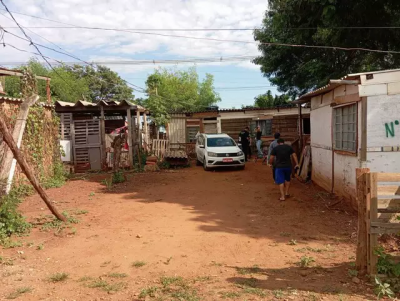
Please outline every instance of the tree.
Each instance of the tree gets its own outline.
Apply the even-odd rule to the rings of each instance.
[[[267,92],[267,93],[259,95],[256,97],[255,98],[254,106],[260,108],[270,108],[274,107],[274,96],[273,98],[272,93],[269,89]]]
[[[134,98],[133,89],[129,87],[125,81],[115,72],[108,68],[104,66],[98,65],[95,68],[91,66],[84,66],[76,65],[67,69],[78,78],[85,79],[87,82],[90,93],[89,94],[89,98],[92,102],[96,102],[102,100],[111,99],[119,101],[124,100],[132,101]]]
[[[213,87],[213,75],[207,74],[204,80],[200,82],[195,68],[189,68],[188,70],[166,69],[160,68],[148,77],[146,82],[148,99],[144,101],[144,105],[151,111],[152,118],[158,126],[164,126],[168,121],[170,112],[177,111],[189,111],[202,110],[220,101],[220,97]]]
[[[123,100],[134,100],[133,91],[117,73],[104,66],[96,66],[96,68],[89,66],[78,66],[80,65],[68,66],[64,65],[51,68],[32,58],[26,65],[30,68],[35,75],[49,77],[51,78],[50,86],[51,94],[53,100],[59,100],[69,102],[75,102],[79,100],[86,100],[92,102],[97,102],[104,99]],[[9,96],[16,97],[21,97],[21,82],[19,77],[13,76],[7,76],[5,84],[5,91]],[[42,80],[38,80],[38,93],[42,101],[47,99],[46,81]],[[22,69],[22,66],[15,69]]]
[[[362,28],[348,28],[352,27],[387,27],[400,26],[400,1],[396,0],[379,1],[373,0],[306,0],[302,1],[294,0],[269,0],[269,5],[264,18],[262,28],[254,31],[255,40],[264,43],[272,42],[279,43],[341,47],[350,48],[358,47],[374,49],[400,51],[400,31],[396,29]],[[266,77],[282,91],[292,96],[297,96],[317,87],[325,85],[332,78],[339,78],[349,73],[396,68],[400,68],[400,55],[383,53],[369,52],[357,50],[345,51],[337,49],[323,49],[279,46],[260,44],[259,49],[263,54],[254,60]]]

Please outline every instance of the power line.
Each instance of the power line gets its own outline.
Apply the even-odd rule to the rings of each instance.
[[[0,0],[0,1],[6,10],[10,15],[12,19],[17,25],[22,32],[29,41],[31,46],[32,44],[38,52],[39,54],[45,61],[49,66],[63,81],[69,85],[68,83],[53,67],[47,59],[42,53],[38,47],[34,44],[31,38],[27,35],[25,31],[17,21],[14,17],[12,13],[10,12],[8,8],[3,1],[4,0]]]
[[[80,29],[108,30],[121,31],[131,30],[138,31],[193,31],[191,32],[200,31],[250,31],[263,29],[258,27],[252,28],[117,28],[97,27],[93,27],[74,25],[69,23],[36,16],[17,12],[12,11],[12,13],[29,17],[47,21],[60,24],[69,25],[64,27],[48,26],[40,26],[24,27],[27,28],[52,29],[75,29],[73,28]],[[284,29],[297,30],[305,30],[328,29],[400,29],[400,26],[335,26],[331,27],[288,27]],[[14,28],[12,27],[4,27],[7,28]]]
[[[326,49],[348,51],[360,51],[381,53],[394,54],[400,54],[400,51],[381,50],[364,48],[358,47],[345,47],[331,46],[315,45],[293,44],[282,43],[268,42],[263,42],[247,41],[233,40],[212,38],[202,37],[195,37],[178,35],[162,34],[150,32],[146,32],[127,30],[117,30],[119,31],[128,32],[137,34],[152,35],[170,37],[191,39],[198,40],[203,40],[219,42],[239,43],[248,44],[253,44],[271,46],[295,47],[298,48],[307,48]],[[65,25],[72,26],[79,28],[84,28],[84,27],[62,22],[46,19],[48,21],[59,23],[61,23]],[[40,18],[39,16],[35,18]]]

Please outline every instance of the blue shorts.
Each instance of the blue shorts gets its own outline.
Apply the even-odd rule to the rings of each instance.
[[[292,168],[290,167],[288,168],[276,168],[275,173],[275,182],[278,184],[282,184],[286,182],[284,181],[290,182],[291,178]]]

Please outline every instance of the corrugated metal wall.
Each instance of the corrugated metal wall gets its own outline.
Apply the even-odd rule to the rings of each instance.
[[[173,117],[172,116],[168,125],[168,137],[170,144],[170,145],[174,143],[186,143],[186,116],[183,114],[179,115],[175,115]]]

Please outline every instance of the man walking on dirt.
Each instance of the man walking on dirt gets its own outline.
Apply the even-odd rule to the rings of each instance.
[[[277,142],[280,137],[280,133],[275,133],[274,136],[275,140],[270,144],[268,151],[267,161],[269,164],[271,155],[273,149],[277,146],[278,146],[278,142]],[[269,165],[272,167],[273,178],[275,183],[276,183],[275,174],[276,169],[275,167],[275,163],[274,160],[272,164]]]
[[[239,142],[240,142],[242,146],[242,150],[245,156],[245,161],[247,161],[249,156],[250,140],[249,127],[245,127],[243,131],[240,132],[239,137]]]
[[[290,145],[285,144],[283,139],[280,138],[277,140],[278,146],[274,147],[272,151],[269,163],[272,164],[276,157],[275,166],[275,182],[279,185],[281,196],[279,200],[284,202],[286,198],[290,197],[289,190],[292,171],[292,167],[291,158],[295,161],[295,169],[298,168],[298,162],[297,157],[293,149]]]

